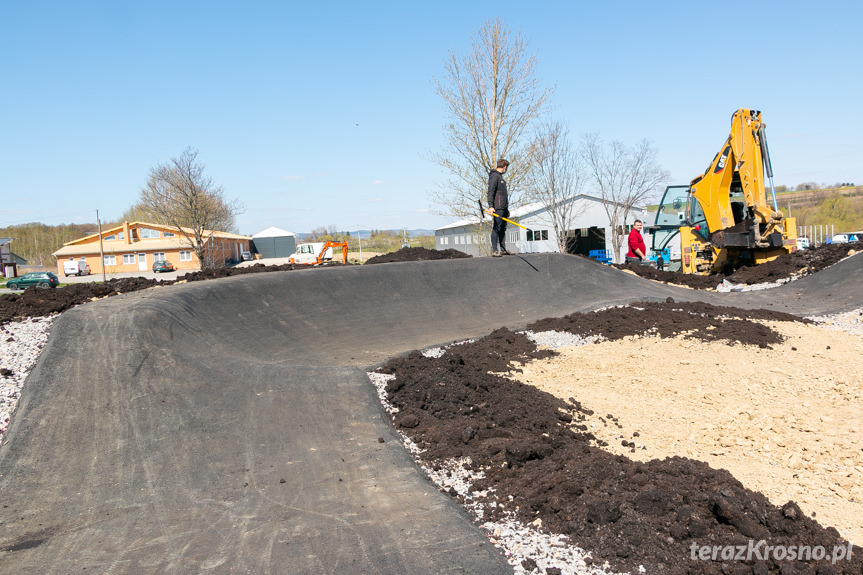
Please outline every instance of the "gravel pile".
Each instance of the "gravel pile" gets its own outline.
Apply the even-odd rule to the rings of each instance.
[[[815,316],[807,318],[828,329],[850,333],[863,336],[863,309],[857,309],[849,312],[827,316]]]
[[[51,325],[55,316],[32,318],[0,325],[0,439],[5,432],[19,397],[24,381],[35,363],[48,338]]]

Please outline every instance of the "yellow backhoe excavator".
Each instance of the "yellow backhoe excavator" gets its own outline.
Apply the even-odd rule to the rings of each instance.
[[[679,232],[681,247],[681,271],[685,273],[710,274],[746,265],[760,264],[796,250],[796,219],[783,216],[777,205],[772,171],[766,139],[765,125],[761,120],[761,111],[740,108],[732,115],[730,136],[703,174],[692,180],[689,186],[670,186],[666,191],[657,213],[653,249],[661,252]],[[765,188],[765,174],[769,182],[772,202],[768,204]]]

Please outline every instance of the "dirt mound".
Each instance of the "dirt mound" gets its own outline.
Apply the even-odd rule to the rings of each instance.
[[[859,251],[863,249],[863,241],[847,244],[824,244],[811,248],[797,251],[779,257],[769,262],[755,266],[744,266],[737,269],[732,275],[714,274],[707,276],[661,271],[649,266],[626,264],[615,264],[614,267],[631,271],[639,276],[667,283],[682,285],[696,289],[714,289],[725,279],[732,283],[750,285],[773,282],[797,275],[807,275],[818,272],[848,256],[851,250]]]
[[[30,317],[39,317],[61,312],[75,306],[92,300],[148,288],[157,285],[167,285],[175,282],[134,277],[128,278],[113,279],[99,283],[94,282],[70,284],[60,289],[41,289],[34,287],[29,288],[19,294],[10,294],[0,298],[0,324],[19,318]]]
[[[584,313],[577,313],[559,318],[547,318],[530,324],[527,329],[533,331],[563,331],[586,337],[600,335],[607,340],[615,340],[634,335],[657,335],[661,337],[671,337],[683,333],[688,338],[704,341],[720,341],[765,347],[780,341],[777,334],[765,326],[749,320],[796,321],[806,323],[812,322],[787,313],[765,310],[740,310],[698,302],[676,303],[670,296],[665,303],[643,302],[635,305]]]
[[[412,247],[410,248],[403,248],[395,252],[384,254],[371,258],[365,262],[366,265],[373,264],[412,261],[435,260],[466,258],[473,257],[469,255],[454,249],[438,250],[431,250],[421,247]]]
[[[478,341],[448,348],[438,359],[415,352],[386,364],[380,371],[397,376],[388,386],[389,401],[399,409],[394,424],[425,450],[422,456],[427,464],[454,457],[470,456],[473,468],[485,470],[486,478],[473,485],[473,494],[497,503],[487,509],[493,519],[511,511],[525,523],[541,523],[542,529],[570,536],[573,543],[590,551],[601,562],[607,559],[614,569],[637,573],[640,564],[652,573],[863,573],[863,549],[855,546],[853,560],[830,565],[828,561],[692,561],[692,551],[707,546],[737,546],[764,539],[767,545],[821,545],[829,552],[844,543],[833,528],[824,528],[803,514],[794,502],[774,507],[764,495],[747,489],[728,472],[696,460],[676,457],[642,463],[605,451],[583,422],[592,412],[583,407],[591,398],[571,397],[568,402],[502,375],[510,359],[517,364],[553,351],[539,351],[526,336],[503,328]],[[663,304],[650,303],[535,322],[529,329],[558,330],[617,339],[635,333],[678,334],[707,341],[719,340],[769,346],[781,337],[766,326],[743,318],[755,317],[784,321],[798,319],[784,314],[670,302]],[[617,424],[614,414],[602,414],[609,425]]]
[[[254,273],[261,273],[311,269],[322,267],[349,265],[354,264],[343,264],[339,262],[327,262],[322,264],[314,265],[285,264],[275,265],[266,265],[259,263],[245,267],[219,268],[196,271],[187,273],[183,277],[178,277],[178,281],[198,281],[221,278]]]

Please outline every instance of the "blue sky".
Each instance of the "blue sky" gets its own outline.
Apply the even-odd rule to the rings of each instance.
[[[863,124],[859,32],[863,2],[749,2],[742,6],[696,2],[362,2],[162,2],[5,0],[0,11],[0,227],[35,221],[51,224],[94,221],[97,208],[103,219],[114,219],[135,202],[151,168],[196,147],[207,174],[247,208],[237,219],[240,233],[252,234],[272,225],[300,233],[327,225],[341,230],[434,228],[451,220],[435,213],[430,195],[447,177],[427,156],[441,149],[446,111],[431,82],[441,77],[448,50],[467,53],[472,36],[485,20],[498,16],[525,37],[539,60],[539,82],[554,87],[552,118],[566,122],[573,137],[592,132],[632,145],[644,138],[653,141],[674,183],[686,183],[705,169],[728,135],[731,114],[740,107],[763,110],[776,184],[863,182]]]

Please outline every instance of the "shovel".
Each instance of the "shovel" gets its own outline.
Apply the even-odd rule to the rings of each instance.
[[[482,206],[481,200],[478,200],[478,203],[481,215],[481,219],[485,217],[483,216],[487,213],[495,217],[498,217],[507,222],[524,229],[530,231],[528,228],[520,224],[502,216],[496,213],[490,213],[484,210]]]

